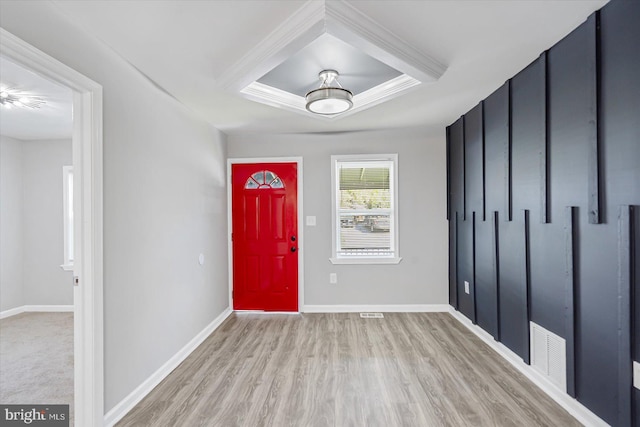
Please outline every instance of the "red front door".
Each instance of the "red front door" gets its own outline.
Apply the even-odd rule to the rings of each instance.
[[[237,310],[298,311],[298,246],[297,223],[297,163],[266,163],[264,164],[232,164],[232,226],[233,258],[233,306]]]

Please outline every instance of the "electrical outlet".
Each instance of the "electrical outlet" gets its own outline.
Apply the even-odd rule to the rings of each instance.
[[[337,284],[337,274],[335,273],[330,273],[329,278],[329,282],[332,284]]]
[[[470,294],[470,285],[468,281],[464,281],[464,290],[466,294]]]

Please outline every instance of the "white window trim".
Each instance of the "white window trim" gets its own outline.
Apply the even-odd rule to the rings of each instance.
[[[398,264],[401,260],[399,247],[398,194],[398,154],[365,154],[361,155],[331,155],[331,186],[332,195],[331,199],[332,241],[332,255],[330,259],[332,264]],[[393,200],[393,213],[390,219],[393,222],[391,240],[394,250],[394,256],[366,256],[358,257],[354,256],[344,257],[337,257],[337,244],[339,236],[337,213],[338,199],[339,195],[337,191],[337,166],[338,162],[346,162],[349,161],[359,162],[374,161],[391,161],[393,164],[393,169],[390,175],[390,186],[393,190],[392,196]]]
[[[64,262],[60,267],[65,271],[73,271],[74,263],[70,258],[69,253],[69,227],[73,227],[73,224],[69,224],[69,192],[68,190],[69,186],[68,179],[69,181],[69,176],[73,174],[73,166],[63,166],[63,229],[64,235],[63,239],[64,243]]]

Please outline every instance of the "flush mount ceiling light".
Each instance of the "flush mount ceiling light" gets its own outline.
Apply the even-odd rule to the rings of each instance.
[[[39,108],[46,102],[39,97],[32,96],[14,88],[0,88],[0,104],[7,109],[14,107],[19,107],[35,109]]]
[[[342,88],[337,79],[339,75],[337,71],[333,70],[324,70],[319,73],[319,78],[321,83],[320,88],[311,91],[306,94],[306,109],[310,112],[323,115],[333,115],[342,113],[352,108],[353,104],[352,100],[353,96],[352,92],[346,89]]]

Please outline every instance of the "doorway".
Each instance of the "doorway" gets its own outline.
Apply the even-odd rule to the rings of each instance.
[[[301,159],[285,159],[229,159],[229,178],[230,280],[230,305],[235,310],[282,312],[299,312],[303,299],[301,279],[302,275],[301,196]]]
[[[72,139],[73,195],[74,261],[73,266],[74,304],[74,424],[80,426],[104,425],[103,336],[103,286],[102,271],[103,265],[102,240],[102,87],[96,83],[10,33],[0,27],[0,55],[20,66],[73,91],[73,130]]]

